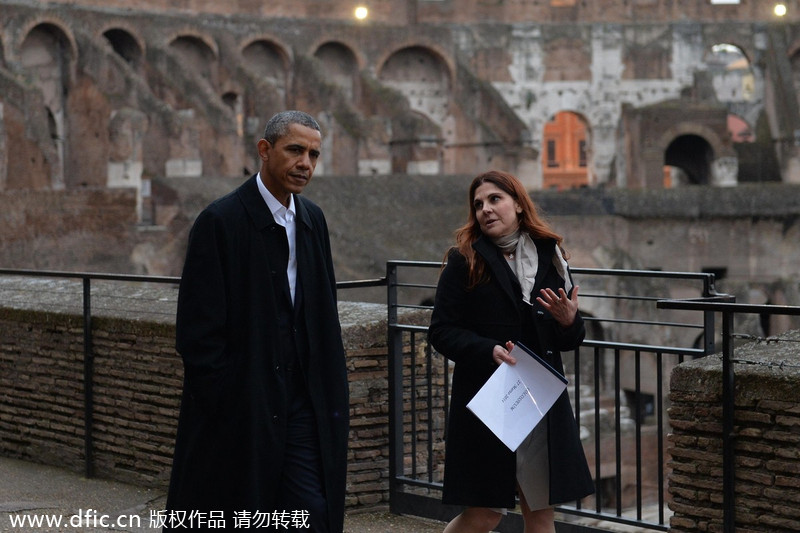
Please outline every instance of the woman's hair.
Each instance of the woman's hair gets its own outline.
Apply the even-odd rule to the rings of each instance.
[[[465,257],[468,268],[468,283],[467,288],[471,289],[480,283],[488,280],[485,261],[477,254],[472,246],[482,233],[476,216],[476,212],[473,201],[476,189],[484,183],[492,183],[512,197],[520,206],[522,211],[518,216],[520,231],[526,232],[533,238],[549,238],[555,240],[557,245],[561,246],[563,238],[555,232],[539,215],[535,205],[519,180],[511,174],[496,170],[492,170],[481,174],[474,178],[469,189],[469,215],[466,223],[455,232],[456,243],[455,248]]]

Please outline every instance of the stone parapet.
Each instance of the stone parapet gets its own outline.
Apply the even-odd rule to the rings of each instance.
[[[736,347],[734,356],[735,384],[734,445],[735,465],[735,508],[737,532],[790,532],[800,531],[800,409],[800,330],[795,330],[781,335],[779,341],[751,343]],[[670,390],[671,407],[668,414],[673,433],[669,436],[672,472],[669,476],[670,507],[674,510],[670,531],[674,533],[722,531],[722,375],[721,356],[715,355],[684,363],[673,369]]]
[[[93,374],[92,459],[96,476],[143,486],[165,488],[168,484],[182,388],[182,364],[174,346],[174,311],[177,292],[172,286],[151,287],[122,283],[113,291],[118,295],[116,309],[104,305],[92,319]],[[64,467],[79,472],[85,469],[84,361],[83,324],[75,283],[16,279],[4,279],[0,289],[4,304],[0,309],[0,455]],[[388,399],[387,314],[385,305],[344,302],[339,303],[350,382],[351,422],[347,507],[371,507],[388,505]],[[423,324],[428,320],[422,313],[412,313],[404,321]],[[97,294],[98,305],[104,296]]]

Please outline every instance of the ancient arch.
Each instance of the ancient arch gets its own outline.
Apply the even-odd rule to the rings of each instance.
[[[41,23],[32,28],[26,35],[20,46],[20,62],[23,68],[41,93],[43,103],[47,113],[50,135],[58,160],[53,162],[51,167],[53,172],[51,180],[53,188],[61,188],[65,187],[64,168],[66,140],[68,134],[67,127],[67,104],[66,100],[72,78],[71,72],[76,57],[69,38],[62,28],[51,23]]]
[[[329,46],[340,47],[346,49],[346,53],[352,55],[352,59],[355,64],[355,69],[361,71],[366,65],[366,59],[363,52],[358,42],[353,42],[343,37],[338,36],[332,37],[326,35],[322,37],[317,41],[311,44],[310,49],[314,51],[313,54],[317,58],[320,50]]]
[[[179,55],[185,63],[184,66],[187,70],[196,72],[202,77],[210,82],[213,88],[218,86],[217,58],[218,56],[215,46],[211,46],[202,38],[196,35],[184,34],[173,39],[169,44],[169,48]]]
[[[16,44],[9,47],[8,52],[9,56],[11,56],[15,48],[20,55],[22,50],[24,42],[34,30],[43,28],[48,29],[57,35],[61,46],[64,50],[64,54],[69,57],[73,63],[78,57],[78,47],[70,28],[69,24],[60,19],[47,17],[48,18],[37,18],[21,26],[17,34],[20,40]],[[21,57],[13,57],[15,58],[8,57],[7,60],[21,60]]]
[[[214,57],[219,57],[219,48],[215,39],[201,31],[187,25],[186,27],[167,36],[163,42],[165,46],[170,46],[179,40],[183,39],[193,41],[198,41],[202,42],[201,47],[204,46],[211,50]]]
[[[269,39],[260,38],[249,42],[242,49],[241,54],[246,68],[255,75],[274,84],[278,88],[285,93],[287,83],[287,79],[291,58],[285,47]]]
[[[43,93],[47,106],[55,113],[61,110],[63,104],[62,99],[65,88],[69,86],[71,78],[71,66],[76,56],[63,30],[59,27],[49,23],[42,23],[31,29],[26,35],[20,47],[20,57],[22,66],[38,87]]]
[[[714,159],[714,152],[711,146],[704,138],[694,134],[685,134],[677,137],[666,147],[664,158],[664,164],[675,169],[670,172],[669,181],[670,186],[687,185],[710,185],[712,181],[712,172],[711,165]]]
[[[142,40],[136,36],[128,29],[117,26],[113,26],[103,31],[102,35],[109,43],[115,52],[127,62],[132,68],[137,69],[141,66],[145,52],[145,46]]]
[[[357,85],[356,82],[358,74],[358,61],[351,48],[339,42],[333,41],[329,41],[318,47],[314,53],[314,55],[322,64],[328,81],[337,86],[349,99],[353,99]]]
[[[411,45],[396,51],[380,66],[378,77],[382,83],[402,93],[407,99],[412,110],[422,114],[440,126],[448,116],[451,86],[451,77],[446,63],[439,54],[427,47]]]
[[[704,59],[712,78],[712,83],[717,99],[721,102],[730,104],[744,102],[751,102],[760,98],[756,91],[756,82],[754,73],[748,58],[742,49],[734,44],[726,43],[720,43],[712,46],[707,52]]]
[[[664,156],[664,165],[682,169],[688,174],[685,178],[678,176],[677,183],[673,181],[672,186],[682,183],[714,185],[726,185],[736,181],[736,168],[726,168],[726,165],[738,165],[734,152],[725,144],[716,131],[702,124],[687,122],[674,125],[665,131],[654,145]]]
[[[544,126],[541,160],[542,164],[543,188],[561,190],[588,186],[590,182],[589,176],[590,160],[590,132],[587,119],[583,115],[570,111],[559,111]]]

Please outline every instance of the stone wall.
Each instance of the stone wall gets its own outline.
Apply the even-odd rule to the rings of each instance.
[[[2,263],[4,268],[63,269],[130,273],[135,270],[129,262],[136,240],[136,192],[131,189],[83,188],[62,191],[44,190],[10,190],[0,192],[0,248],[2,252]]]
[[[541,1],[523,0],[512,2],[489,2],[476,0],[398,1],[383,0],[369,3],[370,20],[379,23],[419,23],[480,22],[487,21],[513,23],[522,20],[535,20],[545,22],[582,22],[593,21],[614,22],[634,20],[658,21],[679,18],[695,18],[722,21],[746,18],[769,21],[772,17],[772,11],[759,2],[744,2],[740,4],[714,5],[710,2],[673,2],[669,0],[631,0],[627,2],[560,0]],[[331,2],[315,0],[298,3],[292,0],[279,0],[271,2],[255,2],[251,0],[230,0],[224,3],[207,0],[137,0],[128,4],[120,1],[96,0],[50,0],[50,4],[74,4],[112,9],[123,4],[143,11],[185,13],[203,12],[218,15],[231,15],[238,14],[277,17],[313,17],[324,16],[329,19],[353,19],[353,4],[344,2]],[[797,15],[794,2],[790,0],[786,19],[795,20]]]
[[[736,348],[734,357],[736,374],[734,428],[736,531],[740,533],[757,532],[800,532],[800,394],[800,367],[798,363],[800,332],[796,330],[779,336],[781,340],[768,343],[752,343]],[[722,443],[721,360],[719,356],[711,356],[682,364],[673,371],[670,392],[671,407],[668,413],[673,433],[669,436],[672,472],[669,478],[670,506],[674,512],[670,524],[672,533],[722,531]]]
[[[317,175],[421,172],[426,174],[461,173],[495,164],[518,174],[530,189],[542,187],[544,128],[560,112],[577,113],[588,129],[587,184],[663,188],[663,152],[677,138],[692,133],[691,145],[714,146],[707,163],[727,178],[719,184],[732,185],[746,176],[738,176],[732,138],[727,135],[726,114],[738,114],[753,128],[760,117],[773,117],[763,136],[781,163],[782,176],[757,174],[756,178],[797,182],[793,133],[800,125],[795,99],[797,74],[787,51],[796,52],[800,36],[797,14],[791,7],[778,32],[767,32],[772,15],[752,3],[722,6],[666,0],[626,2],[402,2],[372,2],[369,21],[353,22],[351,2],[230,2],[143,0],[116,7],[100,0],[2,3],[0,90],[4,107],[0,159],[7,159],[0,188],[65,188],[126,183],[147,192],[147,180],[161,176],[236,176],[255,170],[255,145],[266,118],[279,109],[303,108],[319,117],[325,140]],[[663,104],[678,112],[690,106],[692,113],[660,112],[657,126],[643,129],[650,153],[631,153],[641,130],[624,128],[623,107],[644,108]],[[750,65],[740,73],[718,72],[708,53],[712,45],[735,43]],[[715,92],[715,85],[741,87],[745,78],[754,91],[745,98]],[[636,168],[639,157],[645,157],[652,174],[626,177],[626,168]],[[699,117],[696,103],[718,113]]]
[[[175,287],[149,288],[122,285],[109,292],[102,288],[93,289],[93,303],[98,309],[93,325],[94,370],[93,375],[94,402],[92,431],[94,472],[98,477],[164,489],[168,484],[182,388],[182,364],[174,348]],[[79,472],[84,472],[84,378],[83,331],[79,284],[68,282],[4,280],[0,287],[4,304],[0,311],[0,455],[60,466]],[[347,505],[352,508],[388,504],[388,407],[386,306],[343,302],[340,306],[351,392],[351,432],[348,463]],[[116,309],[105,304],[116,299]],[[122,310],[119,301],[128,302]]]

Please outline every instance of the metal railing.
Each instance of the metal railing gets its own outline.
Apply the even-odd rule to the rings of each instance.
[[[583,428],[592,427],[584,441],[598,490],[592,500],[557,507],[559,532],[597,530],[591,523],[612,522],[657,531],[667,531],[664,449],[665,410],[663,386],[667,368],[689,358],[715,353],[716,323],[721,315],[723,367],[723,483],[724,531],[734,531],[735,517],[733,435],[733,318],[735,314],[800,315],[800,307],[736,304],[730,296],[716,293],[713,274],[575,268],[571,271],[580,287],[581,307],[589,334],[581,347],[565,360],[577,420]],[[389,261],[386,278],[338,282],[338,290],[387,286],[389,362],[390,501],[391,511],[446,520],[459,510],[440,504],[443,452],[450,390],[451,364],[427,344],[427,323],[441,263],[435,262]],[[104,302],[121,299],[118,289],[101,295],[96,288],[102,282],[133,284],[147,283],[178,286],[178,277],[0,269],[0,275],[65,280],[81,283],[73,295],[82,313],[84,368],[85,452],[87,477],[93,477],[92,448],[93,376],[92,319],[104,310]],[[501,523],[500,532],[520,528],[522,518],[513,512]],[[689,286],[698,296],[692,300],[671,298],[676,289],[685,296]],[[147,302],[148,313],[168,313],[152,309],[153,302]],[[75,303],[60,301],[53,305],[68,307]],[[686,320],[701,314],[701,321]]]
[[[94,393],[93,389],[94,377],[94,357],[92,337],[92,321],[93,317],[92,300],[92,282],[102,280],[106,281],[144,283],[169,284],[178,285],[180,278],[168,277],[75,272],[14,269],[0,269],[0,276],[17,276],[22,277],[70,280],[80,281],[82,289],[79,299],[81,303],[83,340],[84,432],[85,476],[89,478],[94,477],[94,467],[93,454],[94,446],[92,437],[93,433]],[[59,305],[66,306],[70,304],[62,301]]]
[[[177,286],[180,282],[180,277],[134,275],[17,269],[0,269],[0,276],[33,278],[51,280],[69,280],[81,283],[81,290],[77,292],[66,290],[57,291],[56,301],[50,304],[52,308],[62,311],[76,311],[78,305],[82,316],[83,350],[83,390],[85,474],[87,478],[94,477],[93,443],[94,383],[94,355],[92,331],[92,321],[99,311],[93,305],[93,283],[96,290],[97,283],[102,281],[131,284],[159,284]],[[130,313],[133,308],[142,307],[138,314],[144,317],[157,320],[174,318],[176,298],[167,302],[136,298],[135,295],[128,297],[113,289],[101,297],[104,304],[99,309],[106,314],[114,314],[123,311]],[[337,282],[337,288],[342,290],[386,286],[384,278]],[[124,301],[125,309],[114,302]]]
[[[688,321],[686,317],[657,311],[657,303],[675,292],[686,293],[688,285],[698,298],[732,300],[716,292],[713,274],[576,268],[571,271],[580,289],[581,308],[587,325],[587,340],[565,362],[571,383],[576,418],[584,429],[591,428],[583,443],[598,487],[593,500],[558,506],[559,531],[590,531],[596,522],[611,522],[657,531],[667,531],[668,523],[665,489],[664,432],[666,425],[663,386],[667,368],[685,360],[715,352],[715,312],[703,309],[700,320]],[[448,521],[460,510],[440,504],[443,456],[452,365],[426,343],[427,324],[403,320],[402,311],[430,310],[440,263],[395,261],[387,264],[389,316],[390,448],[390,504],[392,511]],[[522,527],[521,515],[511,512],[501,523],[497,531],[517,531]],[[421,281],[420,269],[429,271],[428,280]],[[419,304],[426,290],[426,305]],[[413,295],[403,300],[403,292]],[[411,272],[408,281],[402,273]]]

